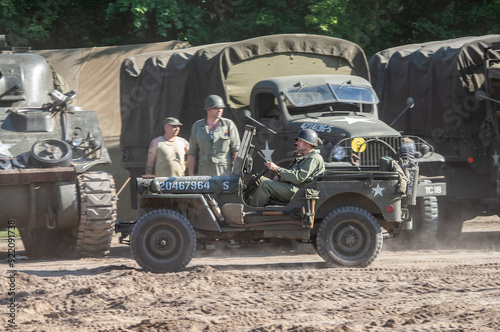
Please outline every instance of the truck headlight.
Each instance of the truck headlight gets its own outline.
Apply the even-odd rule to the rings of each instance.
[[[344,147],[340,146],[336,146],[332,149],[331,156],[335,159],[337,160],[341,160],[345,158],[346,156],[346,152]]]

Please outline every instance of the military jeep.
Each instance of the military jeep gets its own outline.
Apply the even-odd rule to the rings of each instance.
[[[409,206],[415,204],[417,191],[425,191],[425,187],[438,187],[444,191],[442,183],[418,183],[418,165],[410,162],[395,169],[383,170],[373,167],[360,168],[354,172],[352,168],[329,170],[301,188],[289,202],[272,202],[264,207],[251,207],[247,202],[254,183],[266,173],[252,174],[254,146],[252,140],[256,131],[254,127],[246,125],[240,149],[231,175],[223,176],[160,177],[146,176],[137,179],[137,186],[139,210],[138,217],[134,222],[116,222],[115,231],[121,233],[119,241],[129,243],[135,260],[144,270],[154,272],[172,272],[184,269],[194,256],[198,244],[205,244],[216,241],[232,241],[236,243],[254,243],[274,238],[291,239],[310,244],[329,266],[365,267],[370,265],[381,251],[384,236],[394,236],[411,221]]]

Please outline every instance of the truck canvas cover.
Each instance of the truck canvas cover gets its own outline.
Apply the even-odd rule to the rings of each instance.
[[[380,118],[390,124],[398,115],[407,97],[414,97],[415,107],[407,112],[394,124],[394,128],[408,134],[427,136],[431,135],[437,142],[441,138],[470,137],[477,133],[485,117],[484,107],[479,107],[480,102],[474,96],[475,90],[484,89],[485,76],[483,62],[484,48],[500,49],[500,35],[485,35],[487,36],[466,37],[455,39],[394,47],[377,53],[371,58],[369,63],[373,86],[380,99]]]
[[[273,77],[306,74],[340,74],[357,75],[370,80],[368,65],[364,52],[359,46],[351,42],[331,37],[301,34],[284,34],[259,37],[237,42],[216,44],[155,53],[145,60],[142,56],[127,59],[123,62],[121,72],[121,108],[122,124],[121,143],[125,167],[144,167],[147,149],[151,139],[162,133],[162,120],[168,116],[178,117],[183,124],[180,135],[187,138],[191,126],[195,121],[206,116],[202,106],[207,95],[214,94],[220,95],[231,108],[224,112],[224,117],[233,119],[240,128],[244,127],[240,112],[249,107],[251,90],[254,84],[263,79]]]
[[[117,120],[120,114],[119,91],[119,69],[122,62],[127,58],[137,54],[148,53],[160,50],[166,50],[184,48],[189,46],[188,42],[174,41],[167,42],[113,46],[69,49],[35,50],[30,51],[44,57],[52,66],[55,71],[64,78],[70,89],[79,92],[72,103],[79,106],[85,110],[95,110],[105,139],[117,139],[121,131],[120,124]]]

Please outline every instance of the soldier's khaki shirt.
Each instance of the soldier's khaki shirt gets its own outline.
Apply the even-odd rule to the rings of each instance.
[[[240,146],[240,139],[237,127],[230,119],[221,118],[219,125],[211,134],[209,127],[205,118],[194,123],[191,129],[190,142],[190,147],[188,154],[196,156],[197,166],[197,175],[204,175],[212,176],[221,175],[230,175],[232,168],[232,164],[234,153],[238,151]]]
[[[186,151],[189,147],[189,142],[181,137],[177,136],[173,142],[166,141],[164,137],[160,136],[158,139],[157,151],[155,163],[155,169],[154,174],[158,177],[180,177],[185,175],[186,164],[185,161]]]

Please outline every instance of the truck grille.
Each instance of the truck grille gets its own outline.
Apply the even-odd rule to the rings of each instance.
[[[332,162],[348,162],[355,165],[364,166],[378,166],[381,157],[388,156],[397,160],[402,137],[384,137],[371,138],[362,138],[364,142],[359,138],[348,138],[341,141],[334,146],[331,151],[329,161]],[[355,143],[355,149],[353,149],[353,140]]]

